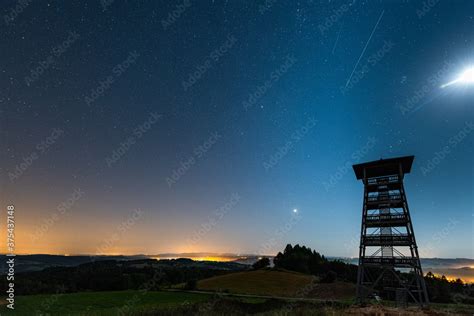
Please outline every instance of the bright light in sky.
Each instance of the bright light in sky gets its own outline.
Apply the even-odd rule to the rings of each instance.
[[[298,213],[298,209],[294,208],[296,209],[293,209],[293,213]]]
[[[462,75],[460,79],[461,82],[468,83],[474,83],[474,67],[471,68],[466,70]]]
[[[451,85],[456,84],[474,84],[474,67],[472,67],[467,69],[458,77],[458,78],[452,81],[441,86],[441,88],[444,88]]]

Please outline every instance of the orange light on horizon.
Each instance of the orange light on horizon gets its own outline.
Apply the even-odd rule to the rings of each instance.
[[[474,277],[470,278],[461,277],[457,276],[442,274],[434,273],[432,274],[438,278],[440,278],[444,275],[444,276],[446,279],[447,280],[453,282],[451,281],[455,281],[460,278],[463,283],[474,283]]]
[[[187,256],[166,257],[155,256],[151,256],[150,258],[158,260],[163,259],[178,259],[182,258],[189,259],[196,261],[208,261],[225,262],[229,262],[234,261],[240,259],[246,259],[246,257],[234,256],[236,257],[222,256],[201,256],[185,255]]]

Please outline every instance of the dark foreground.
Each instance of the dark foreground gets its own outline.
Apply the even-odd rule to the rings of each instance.
[[[68,294],[22,296],[16,298],[16,306],[15,311],[8,310],[4,304],[0,308],[1,315],[104,315],[222,315],[345,315],[472,315],[474,310],[473,306],[451,304],[447,305],[433,304],[429,309],[421,310],[417,308],[402,310],[387,306],[379,305],[371,305],[364,307],[356,306],[350,301],[300,301],[255,297],[241,297],[224,294],[218,294],[158,291],[120,291],[116,292],[87,292]]]

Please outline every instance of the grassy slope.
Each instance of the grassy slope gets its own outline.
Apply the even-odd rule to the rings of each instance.
[[[199,281],[197,286],[199,290],[226,291],[233,293],[290,297],[301,296],[300,291],[311,284],[313,277],[308,275],[287,271],[261,270],[251,271],[233,273],[214,277]]]
[[[188,303],[202,302],[208,299],[209,295],[204,294],[184,293],[156,292],[124,291],[119,291],[115,292],[85,292],[61,295],[42,295],[20,296],[15,299],[15,311],[8,310],[5,305],[0,306],[0,315],[36,315],[40,314],[63,315],[116,315],[120,308],[123,311],[147,309],[165,308],[179,306]]]

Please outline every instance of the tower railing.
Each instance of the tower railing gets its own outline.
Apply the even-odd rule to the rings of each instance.
[[[387,184],[398,183],[399,181],[399,176],[397,175],[392,175],[388,176],[384,176],[371,178],[367,179],[367,184],[370,185],[382,185]]]
[[[402,198],[401,194],[387,194],[387,195],[369,196],[368,198],[368,202],[379,202],[394,201],[398,201],[402,199]]]

